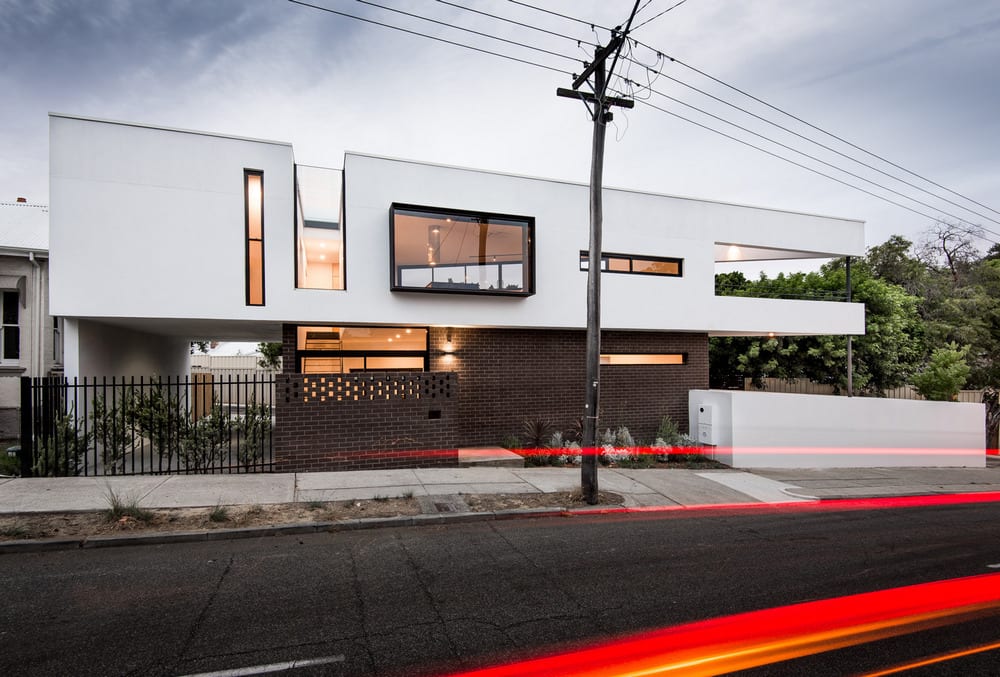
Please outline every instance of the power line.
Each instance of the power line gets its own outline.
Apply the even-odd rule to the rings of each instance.
[[[941,219],[860,187],[778,154],[699,122],[641,99],[637,102],[734,141],[806,170],[896,206],[934,221],[941,221]],[[969,229],[957,227],[961,231],[978,238],[994,244],[1000,244],[1000,241],[990,239],[981,234]],[[987,231],[995,235],[999,234]]]
[[[551,15],[555,16],[589,26],[600,28],[609,32],[613,29],[597,24],[594,22],[563,14],[527,3],[520,0],[508,0],[508,2]]]
[[[356,0],[356,2],[399,14],[483,37],[547,54],[577,62],[579,59],[538,47],[460,26],[439,20],[390,7],[378,4],[369,0]]]
[[[803,124],[883,162],[954,195],[999,215],[1000,211],[993,208],[908,169],[884,157],[857,145],[838,135],[821,128],[785,110],[749,93],[683,61],[636,39],[632,38],[636,43],[664,56],[668,59],[723,86]],[[929,193],[940,199],[945,199],[933,193]]]
[[[395,30],[412,35],[429,39],[478,52],[566,75],[573,75],[568,71],[509,55],[430,35],[416,31],[373,20],[305,2],[301,0],[287,0],[295,4],[363,22]]]
[[[976,227],[983,227],[979,224],[976,224],[966,219],[918,199],[905,194],[890,187],[881,184],[851,171],[835,165],[827,161],[781,142],[693,105],[649,87],[645,87],[652,93],[686,107],[738,129],[770,142],[841,172],[909,200],[928,208],[936,210],[949,217]],[[902,182],[924,192],[929,192],[891,175],[885,175]],[[860,163],[877,171],[879,170],[864,163]],[[829,150],[833,150],[822,144],[816,144]],[[951,203],[963,209],[967,209],[956,203]],[[1000,233],[993,233],[999,236]]]
[[[779,107],[765,101],[704,71],[639,40],[629,37],[632,41],[649,49],[661,56],[757,102],[781,114],[791,118],[819,132],[883,162],[910,175],[1000,216],[1000,212],[993,208],[908,169],[884,157],[857,145],[838,135],[823,129]],[[888,173],[854,157],[833,149],[815,140],[793,131],[774,122],[745,110],[736,105],[707,93],[685,82],[664,74],[660,71],[665,77],[739,110],[815,144],[925,193],[983,218],[999,223],[1000,221],[953,201],[934,192]],[[518,0],[507,1],[565,19],[590,26],[597,24],[579,18],[562,14]],[[634,31],[686,1],[682,0],[657,15],[635,27]],[[649,68],[640,62],[635,62],[642,66]],[[605,27],[598,26],[606,30],[611,30]]]
[[[689,83],[666,74],[660,69],[656,73],[669,80],[722,104],[815,145],[885,176],[947,203],[1000,225],[1000,220],[994,218],[952,200],[854,157],[778,123],[731,102],[714,95]],[[648,87],[652,92],[668,98],[673,98]],[[689,105],[676,99],[671,99],[683,105]],[[648,69],[653,70],[648,66],[640,64]]]
[[[951,213],[940,210],[929,204],[842,168],[776,140],[761,134],[714,114],[658,91],[648,85],[643,87],[652,93],[699,112],[727,124],[841,172],[928,208],[936,210],[960,222],[981,227]],[[989,218],[929,191],[883,171],[798,133],[682,81],[665,74],[629,56],[624,56],[626,60],[693,90],[731,107],[754,117],[805,140],[815,144],[921,191],[984,217]],[[566,71],[542,64],[462,43],[377,21],[316,5],[300,0],[288,0],[293,3],[353,19],[460,47],[567,75],[572,75]],[[933,220],[941,220],[934,217],[826,174],[749,143],[708,126],[701,124],[662,108],[643,101],[654,108],[763,152],[847,186],[878,198],[917,214]],[[395,12],[454,29],[497,40],[571,60],[577,60],[573,57],[523,43],[508,40],[486,33],[469,29],[442,21],[382,6],[368,0],[357,0],[365,4]],[[575,38],[542,29],[545,32],[567,39],[576,40]],[[520,23],[492,15],[488,16],[514,23]],[[1000,234],[988,229],[982,229],[992,234],[1000,236]],[[638,84],[626,79],[626,83],[630,86]],[[534,7],[515,0],[509,0],[530,7]],[[454,3],[439,1],[449,5]],[[657,51],[658,56],[663,54]]]
[[[470,12],[502,21],[507,23],[539,32],[573,41],[578,44],[585,44],[591,47],[598,47],[597,43],[591,42],[560,33],[508,18],[486,12],[445,0],[436,0],[437,2],[465,11]]]
[[[637,26],[634,27],[633,30],[637,30],[648,24],[663,15],[685,3],[688,0],[681,0],[647,20]]]

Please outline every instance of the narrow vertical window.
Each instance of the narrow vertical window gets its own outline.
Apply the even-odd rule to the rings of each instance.
[[[0,357],[4,361],[15,361],[19,359],[19,293],[15,291],[3,291],[0,297],[0,320],[2,320],[2,329],[0,329],[0,343],[2,347],[0,351]]]
[[[264,305],[263,204],[263,172],[254,170],[244,170],[246,231],[246,305]]]

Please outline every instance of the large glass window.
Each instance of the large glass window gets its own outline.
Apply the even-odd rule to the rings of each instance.
[[[301,165],[295,166],[296,224],[296,286],[300,288],[344,290],[345,286],[342,189],[342,171]]]
[[[263,171],[244,170],[246,250],[246,305],[264,305],[263,212]]]
[[[391,290],[404,290],[519,296],[534,294],[533,218],[393,204],[391,211]]]
[[[19,327],[19,293],[15,291],[3,291],[0,297],[0,320],[2,320],[2,327],[0,327],[0,356],[3,361],[16,362],[19,358],[19,344],[20,340]]]
[[[428,333],[426,328],[325,326],[298,326],[296,350],[299,373],[347,373],[365,371],[424,371],[428,369]]]
[[[683,259],[667,257],[658,257],[639,255],[602,253],[601,260],[601,271],[606,272],[681,277],[683,270]],[[587,270],[589,266],[589,252],[580,250],[580,270]]]

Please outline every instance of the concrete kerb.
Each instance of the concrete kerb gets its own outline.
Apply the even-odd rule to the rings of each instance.
[[[252,527],[138,534],[89,536],[80,538],[9,541],[0,542],[0,555],[7,554],[80,549],[157,545],[206,541],[214,541],[348,531],[413,526],[431,526],[486,521],[542,517],[573,513],[579,510],[563,507],[515,509],[495,511],[431,514],[408,516],[349,519],[337,521],[300,523],[262,527]]]

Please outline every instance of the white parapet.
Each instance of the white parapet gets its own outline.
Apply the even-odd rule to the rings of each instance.
[[[713,447],[712,454],[720,461],[739,468],[932,467],[985,467],[984,405],[969,403],[713,390],[692,390],[689,394],[689,423],[692,436]]]

